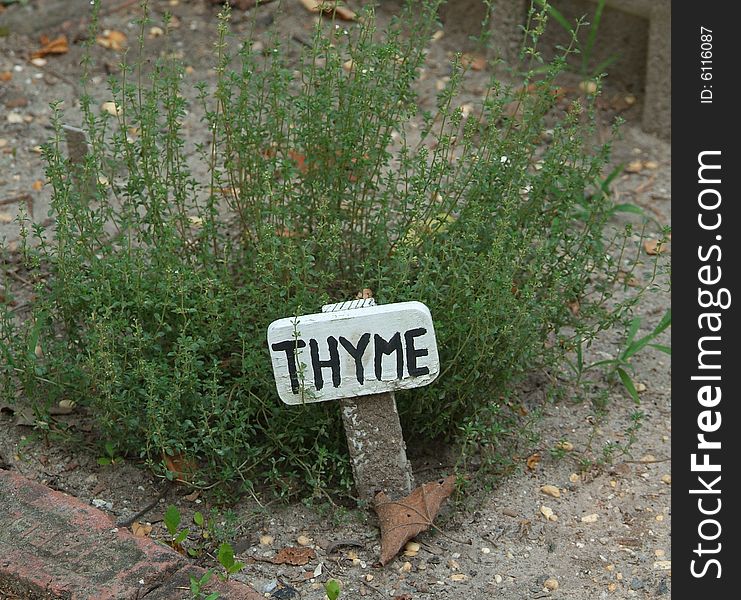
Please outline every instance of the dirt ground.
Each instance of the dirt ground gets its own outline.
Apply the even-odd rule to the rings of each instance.
[[[634,359],[641,396],[642,426],[631,440],[631,415],[637,408],[621,387],[610,387],[607,414],[599,412],[588,392],[581,396],[564,380],[564,399],[545,403],[543,389],[536,383],[521,389],[523,404],[542,415],[533,428],[541,435],[520,457],[520,467],[491,491],[479,490],[463,504],[445,507],[438,528],[417,537],[421,546],[414,556],[401,556],[383,568],[376,567],[380,539],[373,517],[361,511],[333,508],[329,503],[283,505],[250,499],[218,514],[217,529],[236,540],[235,547],[246,568],[235,576],[271,598],[324,599],[324,582],[333,577],[341,582],[341,598],[378,597],[405,599],[501,598],[507,600],[558,598],[577,600],[669,597],[671,586],[671,430],[670,359],[649,349]],[[64,18],[44,8],[55,3],[31,0],[25,6],[11,5],[0,16],[0,239],[11,254],[17,246],[18,230],[13,220],[22,205],[38,223],[48,221],[49,192],[38,147],[51,133],[49,102],[63,99],[70,124],[75,125],[79,70],[85,26],[84,12],[71,11],[88,3],[70,1]],[[157,497],[162,484],[130,462],[100,467],[98,451],[44,443],[18,409],[0,397],[0,467],[16,469],[24,475],[99,505],[119,519],[126,519]],[[610,119],[618,112],[627,120],[612,161],[631,165],[613,184],[617,201],[640,204],[658,225],[670,225],[670,145],[640,131],[640,93],[607,83],[603,114],[606,136]],[[176,51],[182,56],[192,80],[213,81],[211,52],[218,10],[202,0],[152,1],[152,26],[161,26],[165,9],[176,16],[174,47],[166,50],[165,41],[150,31],[150,52]],[[467,36],[479,17],[446,10],[442,36],[432,42],[421,88],[423,106],[433,103],[437,82],[449,74],[448,59],[451,52],[468,49]],[[285,2],[285,14],[279,16],[276,2],[257,9],[258,35],[276,21],[295,55],[310,36],[314,18],[297,2]],[[195,510],[209,513],[209,497],[175,487],[144,519],[153,524],[152,536],[163,537],[162,519],[166,503],[176,503],[187,521]],[[129,40],[135,40],[136,2],[105,2],[101,28],[124,32]],[[640,306],[644,334],[654,327],[671,303],[665,277]],[[97,47],[93,69],[96,99],[109,100],[104,81],[120,60],[115,50]],[[277,565],[265,561],[283,547],[304,544],[313,548],[317,556],[304,566]],[[52,39],[63,33],[69,41],[69,52],[32,61],[29,56],[42,45],[41,34]],[[450,465],[412,456],[418,484],[448,473]],[[621,332],[610,332],[590,349],[588,361],[615,356]],[[463,100],[481,97],[489,73],[471,70],[466,80]],[[236,10],[232,28],[238,34],[247,30],[252,14]],[[379,6],[379,24],[387,22],[400,3],[388,1]],[[83,413],[59,416],[84,430],[90,417]],[[557,488],[558,498],[540,491],[545,484]],[[648,261],[635,277],[648,278]],[[201,135],[198,122],[192,122],[192,135]],[[198,562],[212,566],[212,558],[204,555]],[[572,449],[556,448],[566,440]],[[670,343],[666,332],[659,343]],[[23,288],[22,278],[12,283]]]

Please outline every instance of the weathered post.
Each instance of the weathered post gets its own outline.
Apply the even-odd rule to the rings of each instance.
[[[289,405],[340,399],[343,419],[359,499],[371,501],[377,491],[383,490],[393,497],[407,496],[413,489],[413,478],[394,398],[394,391],[428,385],[439,375],[439,359],[431,315],[426,306],[418,302],[407,302],[378,306],[371,298],[323,306],[322,313],[276,320],[268,327],[268,340],[279,398]]]

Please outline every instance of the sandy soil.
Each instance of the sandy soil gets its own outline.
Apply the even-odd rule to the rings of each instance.
[[[269,597],[323,599],[323,582],[332,577],[342,582],[342,598],[372,597],[405,598],[566,598],[576,600],[603,598],[661,598],[671,590],[670,362],[667,356],[648,350],[635,357],[636,381],[646,388],[641,393],[642,426],[632,441],[628,430],[636,406],[619,386],[610,387],[607,413],[597,410],[596,393],[606,385],[596,374],[597,385],[580,395],[565,381],[560,402],[546,401],[538,382],[520,390],[524,405],[543,416],[534,426],[540,437],[519,458],[519,468],[491,491],[477,490],[470,498],[444,509],[436,529],[417,536],[422,548],[413,556],[400,557],[382,569],[375,567],[380,539],[373,517],[361,511],[334,508],[327,504],[281,506],[248,499],[231,508],[232,518],[222,512],[216,522],[233,540],[246,568],[238,576]],[[0,84],[0,237],[12,252],[19,232],[12,219],[22,204],[39,223],[47,220],[49,195],[37,146],[50,134],[50,101],[63,99],[74,124],[84,19],[76,17],[61,21],[35,0],[25,8],[14,6],[0,14],[0,23],[25,11],[35,26],[13,28],[0,38],[0,73],[10,73]],[[0,397],[0,467],[16,469],[24,475],[87,500],[101,500],[117,518],[127,518],[158,496],[161,484],[131,463],[102,467],[97,464],[98,453],[45,442]],[[629,93],[618,85],[606,91],[605,124],[618,111],[628,121],[615,148],[614,162],[639,164],[616,180],[613,189],[619,202],[636,202],[661,225],[670,224],[670,145],[640,131],[640,103],[621,102]],[[200,1],[152,1],[154,25],[161,24],[163,10],[170,9],[179,21],[174,50],[182,53],[193,80],[213,80],[210,55],[217,10]],[[424,104],[434,101],[436,81],[448,75],[448,54],[467,47],[466,36],[477,19],[447,10],[443,37],[432,43],[422,88]],[[313,19],[296,1],[279,17],[274,3],[258,9],[258,32],[264,31],[276,18],[299,53],[301,39],[309,39]],[[189,490],[176,488],[145,518],[155,525],[151,535],[162,536],[162,516],[167,502],[178,503],[186,518],[196,510],[208,512],[209,496],[189,496]],[[303,566],[275,565],[264,560],[283,547],[299,544],[299,539],[316,550],[316,558]],[[135,5],[112,1],[101,26],[134,36]],[[644,333],[652,329],[669,305],[669,291],[658,289],[640,306]],[[70,52],[31,63],[28,54],[40,46],[39,35],[53,37],[62,32],[70,39]],[[101,102],[106,99],[105,76],[117,70],[117,53],[100,48],[93,69],[100,88],[93,91]],[[589,350],[591,361],[615,355],[621,337],[612,331]],[[414,461],[417,481],[431,480],[447,470],[421,456]],[[464,92],[470,99],[481,95],[488,73],[471,71]],[[249,15],[237,10],[232,28],[238,33],[248,28]],[[398,2],[384,2],[378,20],[384,23],[398,7]],[[89,419],[84,413],[64,417],[84,430]],[[147,41],[152,52],[165,51],[162,37]],[[545,484],[559,489],[557,498],[540,491]],[[537,453],[542,459],[528,469],[525,459]],[[574,447],[569,451],[556,451],[564,439]],[[198,123],[192,123],[192,135],[199,135]],[[648,263],[636,277],[647,277]],[[199,562],[214,564],[206,555]],[[604,448],[618,448],[606,456]],[[668,345],[668,333],[659,340]]]

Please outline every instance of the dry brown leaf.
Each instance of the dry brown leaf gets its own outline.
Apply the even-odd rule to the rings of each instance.
[[[314,550],[308,547],[285,547],[279,551],[272,561],[275,564],[287,564],[295,566],[301,566],[306,564],[315,558],[316,554]]]
[[[301,234],[286,227],[276,228],[275,232],[278,237],[295,238],[300,238]]]
[[[439,511],[442,504],[452,493],[455,487],[456,475],[451,475],[446,478],[419,486],[409,495],[397,501],[393,501],[383,491],[376,494],[374,501],[374,508],[379,518],[381,533],[381,546],[380,561],[383,566],[391,561],[408,541],[421,532],[427,530],[432,524]]]
[[[120,51],[124,49],[127,41],[127,37],[125,33],[115,30],[104,30],[101,34],[96,37],[96,42],[99,46],[116,51]]]
[[[41,180],[37,180],[33,182],[32,186],[31,186],[34,191],[39,191],[41,190],[43,186],[43,182]]]
[[[301,4],[310,12],[315,13],[319,13],[330,17],[335,16],[342,20],[349,21],[353,21],[357,20],[357,14],[349,8],[343,6],[339,6],[337,2],[328,0],[300,0]]]
[[[480,55],[464,53],[461,57],[461,63],[463,67],[469,67],[475,71],[481,71],[485,69],[487,65],[486,58]]]
[[[541,455],[538,453],[534,453],[527,458],[526,465],[529,470],[534,470],[537,466],[541,459]]]
[[[306,163],[306,156],[298,152],[289,149],[288,154],[289,158],[295,162],[298,169],[301,173],[306,174],[308,171],[308,166]]]
[[[0,81],[5,82],[10,81],[12,78],[12,72],[10,71],[0,71]]]
[[[188,482],[198,470],[198,465],[194,460],[190,459],[179,453],[177,453],[171,456],[167,454],[162,455],[167,468],[173,475],[177,482]]]
[[[644,240],[643,245],[644,249],[648,255],[657,255],[661,254],[665,252],[666,248],[662,242],[658,240]]]
[[[184,499],[190,502],[195,502],[199,497],[201,493],[200,490],[195,490],[195,491],[188,495],[184,496]]]
[[[138,521],[134,521],[131,526],[132,533],[136,537],[148,537],[152,530],[152,525],[149,523],[142,523]]]
[[[65,35],[61,35],[51,40],[46,36],[41,36],[40,40],[41,48],[32,54],[30,58],[32,59],[39,58],[43,58],[50,55],[66,54],[69,50],[68,40]]]
[[[579,315],[580,309],[580,303],[578,299],[575,299],[567,303],[568,306],[571,313],[575,316]]]

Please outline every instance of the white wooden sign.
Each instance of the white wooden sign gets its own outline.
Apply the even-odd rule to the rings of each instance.
[[[429,309],[420,302],[413,301],[377,306],[367,306],[358,311],[354,302],[326,307],[335,311],[276,320],[269,326],[267,335],[279,398],[288,405],[333,400],[419,387],[431,383],[439,373],[439,360],[433,324]]]

